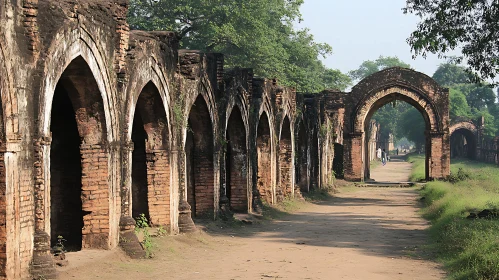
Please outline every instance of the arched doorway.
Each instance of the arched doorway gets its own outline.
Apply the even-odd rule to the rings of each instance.
[[[187,193],[187,200],[191,208],[193,216],[208,215],[213,215],[214,207],[214,172],[213,135],[212,124],[209,111],[205,100],[202,95],[198,95],[197,99],[192,106],[189,114],[185,148],[186,153]]]
[[[231,209],[236,212],[246,212],[248,209],[248,188],[247,175],[248,167],[246,141],[246,130],[239,107],[235,106],[232,111],[228,121],[226,135],[227,142],[226,151],[226,167],[227,197],[230,202]]]
[[[469,122],[463,122],[452,125],[450,129],[450,152],[451,158],[461,158],[476,159],[477,155],[477,128],[473,123]]]
[[[272,144],[271,133],[270,129],[269,120],[266,112],[263,112],[258,123],[257,132],[256,146],[257,150],[257,187],[261,200],[266,202],[270,204],[273,203],[272,174]]]
[[[368,164],[366,160],[366,143],[365,126],[375,111],[386,104],[399,100],[407,102],[418,110],[423,117],[425,125],[426,149],[426,180],[446,178],[450,173],[450,151],[448,122],[449,118],[449,94],[448,89],[442,88],[428,76],[410,69],[395,67],[383,70],[370,76],[363,80],[353,88],[351,93],[346,96],[346,102],[355,105],[350,108],[346,107],[345,115],[350,117],[345,120],[345,145],[344,149],[345,179],[356,181],[364,180],[368,174],[366,171]]]
[[[63,72],[56,86],[52,103],[50,126],[52,137],[50,156],[50,233],[52,246],[56,244],[59,236],[65,239],[65,247],[69,250],[79,250],[83,248],[108,248],[109,222],[108,154],[105,115],[102,98],[96,81],[86,61],[80,56],[72,61]]]
[[[156,86],[150,81],[142,90],[137,100],[134,117],[132,132],[132,140],[134,144],[134,149],[132,155],[132,217],[136,218],[143,214],[154,225],[170,225],[170,174],[169,151],[169,127],[165,109],[159,92]]]
[[[308,162],[307,135],[305,127],[303,120],[301,120],[298,126],[298,134],[295,140],[297,144],[296,155],[295,170],[296,176],[295,174],[296,181],[302,192],[308,192],[309,190]]]
[[[281,202],[288,196],[293,194],[292,178],[293,174],[293,157],[292,148],[291,129],[291,125],[288,117],[286,115],[282,123],[279,144],[279,154],[278,159],[279,165],[279,185],[276,191],[276,198],[277,202]]]

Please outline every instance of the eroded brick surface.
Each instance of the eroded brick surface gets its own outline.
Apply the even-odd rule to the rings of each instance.
[[[263,201],[270,204],[312,189],[330,186],[334,175],[344,171],[345,180],[363,180],[368,173],[364,168],[366,163],[364,122],[381,106],[395,99],[402,99],[423,110],[428,124],[428,178],[440,179],[449,174],[450,144],[448,92],[423,74],[408,69],[394,68],[374,74],[354,87],[350,93],[328,90],[315,94],[300,94],[275,80],[254,77],[252,69],[224,69],[224,54],[179,49],[179,37],[173,32],[130,31],[126,19],[128,0],[25,0],[19,5],[13,1],[0,0],[0,93],[2,105],[0,132],[2,147],[0,154],[0,273],[12,279],[55,276],[48,246],[60,235],[73,242],[76,249],[100,248],[109,249],[118,245],[120,232],[126,237],[134,227],[132,217],[144,213],[153,227],[163,225],[173,233],[195,230],[191,216],[214,218],[228,205],[235,212],[258,211]],[[497,163],[497,139],[486,140],[480,136],[484,126],[477,127],[477,158]]]

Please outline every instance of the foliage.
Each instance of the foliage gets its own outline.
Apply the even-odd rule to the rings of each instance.
[[[145,30],[169,30],[177,32],[182,39],[181,44],[183,48],[200,50],[210,52],[219,52],[224,54],[226,66],[230,68],[236,66],[253,68],[256,75],[272,78],[276,78],[284,85],[296,87],[299,92],[318,92],[327,87],[334,87],[343,90],[350,84],[349,80],[337,70],[327,69],[318,58],[328,56],[332,52],[332,48],[327,44],[316,42],[308,29],[295,30],[293,23],[301,20],[300,7],[304,0],[257,0],[247,1],[225,0],[158,0],[154,1],[144,0],[131,0],[128,17],[131,28]]]
[[[399,67],[410,68],[410,65],[402,61],[398,57],[394,57],[388,56],[389,57],[380,56],[379,58],[373,61],[369,60],[365,61],[360,65],[358,69],[349,72],[350,77],[355,81],[359,81],[365,78],[370,75],[380,71],[387,68],[394,67]]]
[[[141,243],[143,247],[146,254],[146,258],[150,258],[154,255],[152,251],[154,246],[154,242],[150,233],[149,221],[148,220],[146,216],[143,213],[138,216],[140,217],[135,218],[136,222],[136,224],[135,231],[138,233],[142,233],[143,237],[142,241]]]
[[[432,246],[440,259],[450,273],[450,279],[499,279],[499,245],[497,232],[499,232],[499,219],[471,219],[467,218],[471,212],[487,209],[497,210],[499,206],[499,174],[495,165],[481,163],[470,161],[456,161],[451,164],[452,174],[461,174],[454,183],[438,181],[428,183],[421,193],[426,204],[423,213],[425,217],[431,220],[432,224],[430,231],[432,239]]]
[[[440,65],[432,77],[443,86],[448,86],[450,89],[450,116],[451,120],[462,118],[476,120],[483,116],[485,120],[485,135],[494,137],[499,127],[498,125],[499,113],[497,109],[498,105],[496,102],[496,95],[490,86],[486,84],[478,84],[471,81],[463,66],[457,65],[450,61]]]
[[[421,151],[426,139],[425,134],[423,133],[426,129],[426,124],[421,113],[414,107],[410,106],[407,110],[400,115],[400,120],[397,127],[399,136],[403,136],[415,144],[417,151]]]
[[[412,169],[411,174],[409,180],[413,182],[418,182],[426,180],[425,163],[425,156],[426,155],[422,154],[413,153],[411,154],[406,155],[406,161],[410,162],[412,165]]]
[[[450,50],[461,49],[462,55],[456,58],[457,62],[466,61],[469,73],[474,73],[475,79],[480,80],[495,79],[499,70],[499,50],[496,46],[499,36],[497,23],[499,19],[499,6],[496,1],[474,1],[466,0],[462,1],[440,0],[429,1],[407,0],[403,13],[410,13],[420,17],[421,21],[407,40],[415,54],[424,56],[428,53],[433,53],[443,56]]]

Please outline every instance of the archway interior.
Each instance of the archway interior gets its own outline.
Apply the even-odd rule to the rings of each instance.
[[[271,138],[269,122],[266,112],[263,112],[261,116],[258,124],[256,145],[257,151],[257,186],[258,192],[260,196],[261,201],[264,201],[268,203],[273,203],[272,196],[272,179],[271,172],[272,168],[271,153]]]
[[[132,140],[134,144],[134,150],[132,154],[132,215],[135,219],[143,213],[151,224],[160,225],[166,225],[170,223],[170,174],[169,151],[169,128],[165,108],[159,92],[156,86],[150,81],[143,89],[138,98],[135,112],[132,133]]]
[[[343,154],[344,153],[343,149],[343,145],[338,143],[334,143],[334,149],[333,168],[334,174],[336,179],[343,179],[344,177]]]
[[[50,200],[51,246],[56,245],[61,236],[65,241],[66,250],[79,250],[83,247],[106,248],[109,228],[108,193],[108,165],[107,152],[104,147],[106,140],[105,117],[102,99],[96,82],[89,67],[82,57],[78,57],[71,62],[63,73],[56,86],[52,104],[50,127],[52,138],[50,157]]]
[[[187,202],[191,205],[192,215],[195,216],[214,213],[214,176],[213,153],[213,133],[210,115],[207,105],[202,95],[199,95],[193,105],[189,114],[187,134],[185,147],[186,155],[187,189]]]
[[[229,198],[231,209],[236,212],[246,212],[248,208],[247,170],[248,168],[246,142],[246,131],[240,110],[236,105],[231,113],[228,123],[226,135],[227,139],[226,156],[226,165],[227,197]]]
[[[395,149],[394,136],[402,134],[410,134],[409,138],[417,139],[420,144],[426,149],[425,158],[426,177],[429,177],[429,168],[427,163],[431,154],[431,147],[430,140],[426,132],[430,130],[430,124],[429,117],[426,112],[417,101],[402,94],[397,93],[393,93],[377,100],[366,115],[364,120],[363,159],[364,176],[366,180],[371,179],[371,172],[370,168],[371,158],[370,154],[374,152],[370,150],[379,148],[386,151],[388,155],[392,158],[391,152]],[[391,134],[383,133],[389,130],[384,130],[376,139],[374,144],[369,141],[373,141],[371,137],[370,124],[372,119],[376,112],[384,106],[392,106],[395,110],[389,110],[390,114],[386,116],[387,110],[383,111],[384,116],[375,116],[374,118],[386,118],[379,129],[383,130],[383,125],[390,125]],[[402,112],[396,110],[402,107]]]
[[[468,129],[464,128],[459,128],[452,133],[450,139],[451,154],[451,158],[461,158],[476,159],[476,151],[477,149],[476,136],[473,132]]]
[[[132,186],[131,190],[132,196],[132,217],[136,219],[140,217],[143,213],[147,219],[150,220],[148,201],[148,188],[147,175],[146,152],[146,145],[147,135],[144,129],[144,125],[139,111],[136,109],[133,122],[132,135],[132,141],[134,145],[134,149],[132,153]]]
[[[293,164],[292,151],[291,128],[290,122],[288,117],[286,116],[283,121],[281,131],[279,145],[279,185],[278,189],[276,191],[276,198],[278,203],[284,200],[284,198],[292,194],[293,190],[292,181],[292,162]]]
[[[305,126],[302,119],[298,127],[298,133],[296,141],[297,142],[295,170],[296,176],[295,175],[296,181],[302,192],[309,192],[308,163],[307,136]]]

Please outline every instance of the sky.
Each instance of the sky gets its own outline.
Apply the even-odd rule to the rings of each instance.
[[[301,9],[303,20],[297,27],[310,29],[310,33],[314,35],[316,42],[328,43],[333,49],[333,54],[323,60],[326,67],[340,70],[344,73],[358,68],[364,60],[376,60],[380,56],[396,56],[401,60],[411,65],[414,70],[419,71],[431,76],[441,63],[445,62],[444,58],[440,59],[435,55],[428,55],[426,59],[419,57],[413,60],[411,49],[406,40],[416,28],[419,18],[410,14],[404,14],[401,9],[405,6],[405,0],[305,0]]]

